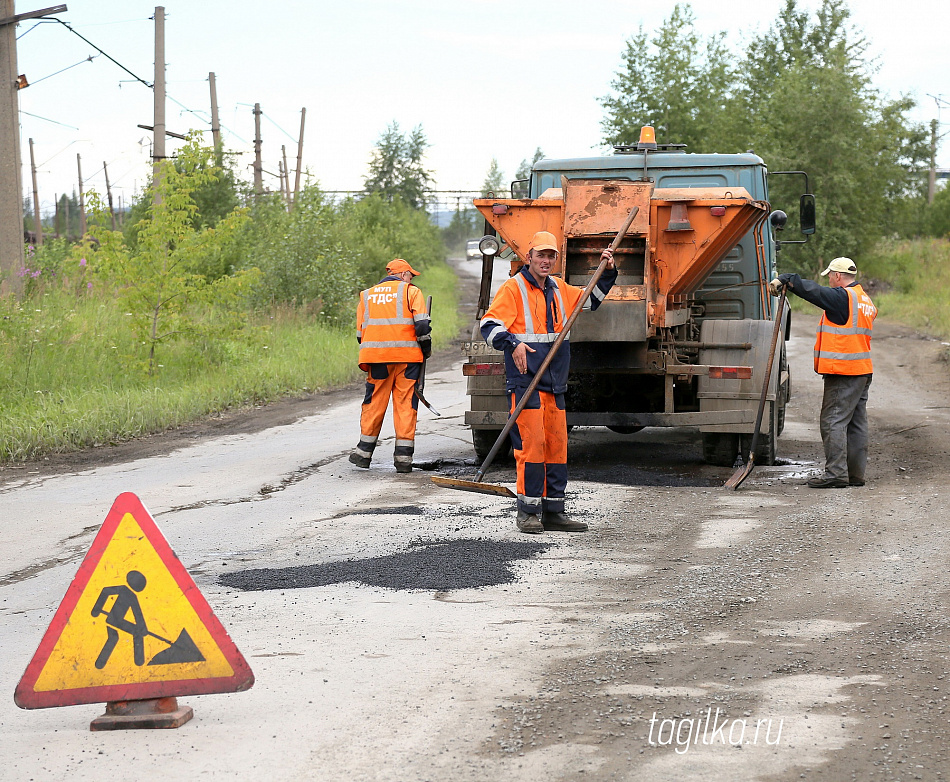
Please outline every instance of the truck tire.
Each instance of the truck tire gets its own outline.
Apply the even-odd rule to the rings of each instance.
[[[495,443],[501,430],[489,429],[472,429],[472,435],[474,448],[476,455],[479,459],[484,459],[488,454]],[[507,460],[511,452],[511,443],[509,434],[496,456],[496,461],[503,461]]]
[[[791,383],[790,372],[784,343],[783,342],[781,353],[779,372],[779,378],[785,371],[789,372],[788,380],[784,385],[779,387],[777,398],[778,405],[777,422],[777,427],[776,431],[779,436],[783,433],[785,427],[786,411],[787,404],[791,397]]]
[[[729,433],[702,433],[703,455],[704,461],[709,464],[726,467],[734,467],[739,450],[740,435]]]
[[[607,425],[607,428],[612,431],[619,434],[634,434],[646,427],[640,426]]]
[[[755,457],[756,465],[771,466],[775,464],[777,455],[778,409],[780,405],[776,402],[766,402],[766,409],[763,414],[762,427],[757,446]],[[753,435],[746,434],[741,436],[741,449],[744,456],[749,452]]]

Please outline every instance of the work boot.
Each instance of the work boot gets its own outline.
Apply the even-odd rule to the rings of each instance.
[[[517,514],[516,523],[518,530],[525,533],[541,533],[545,530],[540,519],[536,514],[529,514],[519,510]]]
[[[412,463],[395,463],[395,469],[397,473],[410,473],[412,469]]]
[[[854,487],[861,487],[865,486],[866,481],[864,479],[856,478],[849,478],[849,486]]]
[[[828,476],[817,476],[809,479],[808,478],[807,485],[812,488],[824,489],[829,488],[844,488],[848,486],[848,481],[841,479]]]
[[[571,519],[562,512],[544,511],[541,518],[542,524],[545,530],[556,531],[582,532],[588,530],[588,525],[583,522]]]
[[[349,461],[358,467],[366,469],[370,467],[371,459],[372,458],[363,456],[353,451],[349,456]]]

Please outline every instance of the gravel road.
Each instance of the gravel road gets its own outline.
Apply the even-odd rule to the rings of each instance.
[[[776,467],[758,467],[736,493],[719,488],[732,471],[703,465],[697,431],[648,429],[630,437],[590,428],[571,432],[569,510],[592,526],[590,533],[525,536],[516,532],[510,500],[438,488],[427,479],[435,472],[467,476],[473,454],[461,421],[466,401],[456,354],[440,356],[430,369],[427,394],[444,418],[421,412],[416,461],[430,469],[397,476],[391,465],[392,424],[369,472],[356,469],[345,460],[358,435],[359,390],[354,388],[222,418],[161,437],[0,471],[2,684],[9,697],[0,706],[0,779],[137,780],[158,776],[258,780],[579,780],[938,780],[950,773],[947,674],[950,432],[950,376],[946,345],[879,320],[873,340],[875,375],[869,402],[872,444],[867,487],[816,492],[803,483],[819,470],[819,380],[810,369],[814,313],[796,313],[790,353],[794,393]],[[196,718],[178,730],[90,733],[87,724],[104,709],[94,705],[22,712],[11,695],[115,496],[131,490],[142,499],[255,672],[257,684],[247,693],[187,697]],[[513,485],[513,468],[502,464],[488,478]]]

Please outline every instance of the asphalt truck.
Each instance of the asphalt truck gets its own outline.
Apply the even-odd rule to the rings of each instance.
[[[528,179],[512,183],[513,198],[479,198],[472,202],[485,219],[480,291],[472,340],[462,344],[470,407],[465,414],[477,456],[486,456],[508,418],[509,402],[505,392],[503,355],[483,342],[477,323],[489,306],[494,265],[507,259],[513,276],[526,261],[527,245],[534,233],[543,229],[557,236],[560,251],[554,274],[572,285],[586,286],[601,255],[634,205],[640,210],[615,254],[619,278],[597,313],[582,312],[570,332],[571,361],[566,402],[568,427],[603,426],[620,433],[634,433],[646,427],[698,427],[706,462],[732,467],[740,453],[748,453],[769,355],[775,318],[781,318],[784,337],[774,355],[756,458],[757,464],[774,464],[792,386],[785,348],[790,328],[790,309],[780,313],[766,286],[776,270],[776,253],[782,244],[804,242],[815,229],[815,202],[804,171],[771,172],[756,154],[694,154],[677,145],[657,145],[651,128],[645,128],[637,145],[616,145],[611,156],[537,161]],[[769,204],[769,180],[777,176],[791,176],[804,185],[799,201],[798,223],[805,238],[782,242],[776,237],[788,218]]]

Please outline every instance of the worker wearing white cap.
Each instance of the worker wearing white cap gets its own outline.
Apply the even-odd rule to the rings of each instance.
[[[865,485],[868,441],[867,399],[873,371],[870,350],[870,341],[877,310],[870,298],[856,281],[857,267],[849,257],[834,258],[821,274],[829,278],[829,288],[810,280],[803,279],[797,274],[782,274],[770,283],[770,292],[778,296],[783,286],[799,296],[824,310],[817,332],[814,353],[815,371],[824,377],[824,390],[820,421],[820,428],[826,460],[824,474],[807,480],[811,488],[839,488]]]

